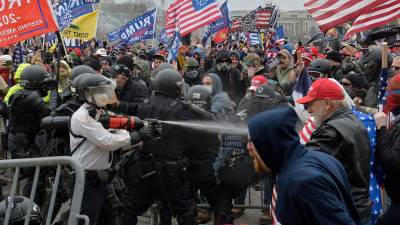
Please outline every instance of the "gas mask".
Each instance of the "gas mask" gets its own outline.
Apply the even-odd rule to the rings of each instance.
[[[231,64],[232,63],[226,62],[218,62],[216,66],[217,70],[220,71],[226,72],[229,71]]]

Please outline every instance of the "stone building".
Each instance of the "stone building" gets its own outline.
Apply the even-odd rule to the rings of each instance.
[[[284,26],[285,35],[293,42],[297,42],[300,38],[303,42],[308,40],[312,37],[320,32],[318,27],[314,20],[308,12],[304,10],[298,10],[294,11],[281,11],[279,15],[278,22],[278,26]]]

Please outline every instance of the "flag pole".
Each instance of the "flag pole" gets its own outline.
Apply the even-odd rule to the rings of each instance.
[[[153,30],[153,40],[152,38],[153,49],[155,46],[156,30],[157,17],[158,13],[158,8],[156,8],[154,21]]]

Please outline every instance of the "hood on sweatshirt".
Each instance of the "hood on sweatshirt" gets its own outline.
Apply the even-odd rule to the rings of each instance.
[[[216,54],[216,61],[217,63],[224,58],[226,58],[230,63],[232,62],[230,57],[230,53],[226,50],[222,49],[224,50],[219,50]]]
[[[275,173],[279,173],[283,166],[295,152],[306,151],[300,143],[298,134],[295,129],[298,118],[297,114],[293,108],[289,107],[284,107],[263,112],[249,119],[248,123],[250,138],[262,160],[264,161],[265,165]]]

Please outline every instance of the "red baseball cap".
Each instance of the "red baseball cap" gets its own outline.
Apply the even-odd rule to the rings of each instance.
[[[249,90],[253,90],[254,91],[259,87],[264,84],[268,83],[268,80],[262,75],[256,75],[258,76],[254,76],[251,81],[251,85],[249,89]]]
[[[320,78],[313,83],[309,89],[307,95],[302,98],[298,99],[296,102],[300,104],[306,104],[312,101],[319,99],[341,100],[345,98],[344,94],[341,88],[338,84],[331,80],[327,78]]]

